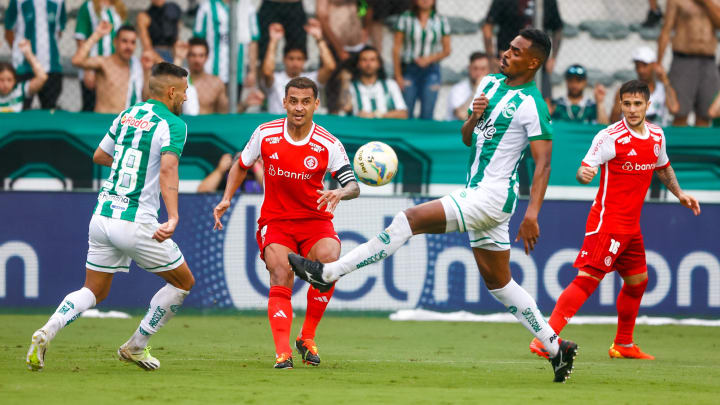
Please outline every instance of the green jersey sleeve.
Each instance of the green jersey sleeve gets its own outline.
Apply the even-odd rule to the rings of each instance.
[[[7,8],[5,12],[4,23],[5,29],[9,30],[13,29],[17,20],[17,0],[10,0]]]
[[[75,37],[76,39],[85,40],[91,36],[92,32],[92,24],[90,16],[88,9],[88,1],[79,8],[76,22]]]
[[[166,135],[162,139],[161,148],[161,152],[172,152],[176,154],[180,157],[184,148],[184,145],[186,141],[187,133],[187,125],[182,120],[178,119],[176,120],[167,120],[168,128]]]
[[[516,114],[518,114],[522,125],[530,141],[543,140],[552,140],[553,131],[552,130],[550,114],[546,104],[538,92],[538,94],[527,97],[519,108]]]

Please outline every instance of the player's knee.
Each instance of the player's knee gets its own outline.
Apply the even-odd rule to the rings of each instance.
[[[322,263],[330,263],[335,261],[339,259],[339,249],[319,249],[316,253],[316,260]]]
[[[287,269],[281,266],[273,268],[267,266],[270,273],[270,282],[271,286],[279,285],[291,288],[294,282],[294,274],[288,267]]]
[[[102,289],[98,291],[92,290],[91,288],[91,290],[95,296],[96,304],[96,305],[103,301],[105,299],[106,299],[109,294],[109,289]]]

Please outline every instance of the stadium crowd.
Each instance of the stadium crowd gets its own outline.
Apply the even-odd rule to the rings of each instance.
[[[147,0],[147,8],[132,17],[124,0],[88,0],[78,8],[74,31],[77,47],[70,61],[77,70],[83,111],[117,113],[147,96],[147,80],[152,64],[165,60],[188,68],[191,77],[184,114],[229,113],[228,86],[238,86],[238,111],[282,113],[283,86],[293,78],[306,75],[317,83],[324,93],[324,113],[371,118],[464,120],[474,91],[484,76],[499,69],[501,53],[519,30],[533,24],[535,2],[519,0],[492,0],[481,23],[485,49],[471,53],[464,78],[455,83],[447,94],[444,112],[435,111],[442,82],[441,62],[451,54],[451,25],[448,18],[436,11],[436,0],[315,0],[316,17],[307,15],[301,0],[262,0],[256,10],[255,0],[239,0],[236,8],[238,51],[237,83],[230,82],[230,0],[193,0],[186,11],[170,0]],[[659,125],[685,126],[692,112],[696,126],[720,125],[720,73],[715,61],[720,20],[720,6],[712,0],[666,0],[664,16],[656,0],[649,2],[648,16],[642,27],[662,26],[656,48],[639,47],[631,53],[638,79],[647,83],[652,91],[649,118]],[[61,35],[68,35],[66,0],[10,0],[4,15],[5,39],[12,50],[11,61],[0,62],[0,112],[16,112],[30,108],[36,94],[42,109],[56,109],[63,84],[61,54],[58,44]],[[607,90],[601,83],[588,84],[588,71],[594,67],[573,64],[563,72],[566,92],[553,98],[550,78],[562,47],[563,23],[556,0],[543,1],[543,29],[552,35],[553,48],[540,84],[553,119],[605,125],[622,117],[618,103],[606,104]],[[392,21],[392,61],[386,66],[382,57],[385,26]],[[181,26],[192,20],[192,37],[187,41],[180,39]],[[669,44],[673,60],[667,73],[660,62]],[[317,46],[318,61],[309,61],[308,38]]]

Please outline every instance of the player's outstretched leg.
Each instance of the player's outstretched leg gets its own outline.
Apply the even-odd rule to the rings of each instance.
[[[49,319],[45,325],[33,333],[30,346],[26,358],[26,363],[29,370],[34,371],[38,371],[44,368],[44,359],[47,348],[51,340],[53,339],[60,329],[68,325],[80,316],[82,312],[95,306],[96,304],[96,298],[93,292],[85,286],[81,289],[73,292],[67,295],[59,305],[55,312]]]
[[[616,304],[618,315],[618,320],[617,331],[615,339],[609,350],[609,356],[612,358],[621,358],[655,360],[655,357],[646,353],[642,352],[638,346],[634,344],[633,335],[634,328],[642,297],[647,286],[648,280],[645,272],[645,279],[637,283],[631,284],[626,280],[618,296]],[[638,278],[643,279],[642,274]]]
[[[194,279],[186,263],[173,270],[156,273],[169,282],[155,293],[152,298],[147,312],[137,329],[127,342],[120,346],[117,353],[121,361],[130,362],[148,371],[157,370],[160,366],[160,361],[150,354],[149,339],[178,312],[194,283]]]

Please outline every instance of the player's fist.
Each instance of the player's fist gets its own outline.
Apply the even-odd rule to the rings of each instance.
[[[18,48],[22,54],[27,56],[27,55],[32,53],[32,47],[30,42],[26,39],[22,39],[18,44]]]
[[[220,220],[230,205],[230,200],[222,200],[215,208],[213,214],[215,221],[213,230],[222,230],[223,226]]]
[[[232,156],[231,154],[227,153],[222,155],[219,161],[217,168],[217,170],[223,173],[225,173],[230,170],[231,167],[233,163]]]
[[[309,19],[304,27],[305,31],[317,40],[322,39],[322,28],[320,22],[314,18]]]
[[[657,62],[654,65],[654,67],[655,73],[657,77],[661,82],[665,82],[667,78],[667,74],[661,63]]]
[[[152,238],[160,242],[164,241],[172,236],[177,225],[177,219],[169,218],[168,221],[162,224],[158,227],[156,231],[153,235]]]
[[[604,101],[606,94],[606,89],[602,84],[598,83],[597,82],[594,89],[594,93],[596,104],[600,104]],[[597,107],[601,109],[601,106]]]
[[[472,119],[480,119],[488,106],[489,102],[488,98],[486,97],[485,93],[481,93],[479,97],[475,98],[472,105]]]
[[[279,23],[273,23],[269,25],[269,34],[270,40],[274,41],[278,41],[284,37],[285,31],[283,26]]]
[[[577,173],[576,177],[578,181],[582,184],[587,184],[591,182],[594,177],[597,173],[598,169],[595,167],[581,166]]]
[[[692,210],[695,216],[699,215],[701,212],[699,203],[697,199],[689,194],[682,193],[677,197],[682,205]]]
[[[103,20],[97,26],[95,30],[95,32],[99,34],[102,37],[111,33],[112,29],[112,25],[110,22]]]

